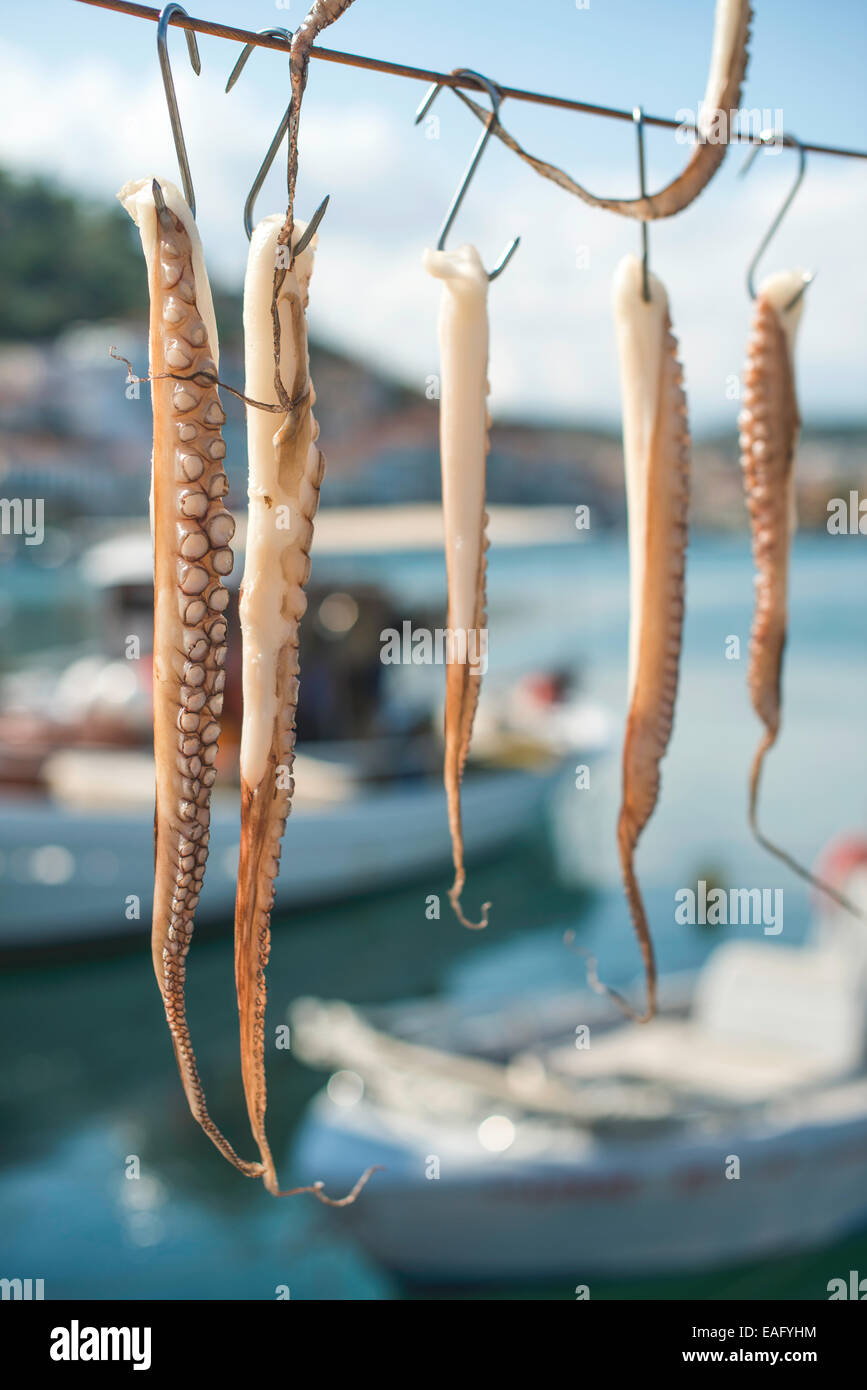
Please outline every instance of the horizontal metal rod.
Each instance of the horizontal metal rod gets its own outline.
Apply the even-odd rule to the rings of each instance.
[[[391,62],[314,46],[310,55],[321,60],[421,81],[482,91],[481,86],[470,78]],[[288,46],[283,39],[219,23],[178,14],[172,17],[170,25],[244,44],[273,49],[288,54]],[[503,97],[586,113],[591,115],[632,122],[633,110],[622,110],[524,89],[496,84]],[[77,0],[83,3],[142,19],[157,22],[159,15],[158,9],[121,0]],[[802,142],[802,147],[808,152],[856,159],[867,159],[867,151]],[[643,124],[672,129],[692,128],[688,123],[647,114]],[[730,132],[730,142],[760,144],[758,135]]]

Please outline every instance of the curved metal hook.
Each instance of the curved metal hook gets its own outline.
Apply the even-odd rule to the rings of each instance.
[[[646,198],[646,171],[644,129],[644,113],[641,106],[635,106],[633,110],[633,121],[636,129],[639,171],[640,193],[642,199]],[[645,303],[649,303],[651,299],[649,280],[649,245],[647,219],[641,219],[642,270],[642,298]]]
[[[185,197],[194,219],[196,214],[196,203],[168,52],[167,31],[172,17],[178,13],[189,19],[187,11],[179,4],[170,3],[163,8],[158,18],[157,39],[158,55],[169,113],[172,132]],[[190,61],[195,75],[200,76],[201,63],[194,31],[186,29],[185,34]]]
[[[748,265],[746,280],[748,292],[752,300],[756,300],[755,272],[759,262],[782,222],[798,191],[806,173],[806,152],[798,139],[792,135],[780,135],[773,131],[766,130],[759,134],[758,142],[751,150],[740,171],[740,177],[744,176],[752,166],[761,149],[773,141],[797,150],[799,159],[797,176],[788,194]],[[807,287],[815,278],[815,272],[804,272],[802,287],[784,308],[784,312],[789,310],[801,299]]]
[[[437,243],[437,250],[444,250],[446,239],[495,125],[498,121],[501,102],[500,92],[491,81],[478,72],[468,69],[455,69],[453,75],[473,77],[489,95],[492,107],[490,116],[479,138],[460,184],[452,200],[441,229]],[[495,280],[503,271],[520,243],[520,235],[509,245],[493,270],[487,273],[489,282]],[[415,124],[419,123],[426,114],[444,84],[434,84],[428,91],[416,112]]]
[[[225,91],[227,94],[236,83],[256,44],[248,43],[243,48],[231,72],[226,84]],[[284,27],[267,27],[258,31],[259,35],[285,39],[288,57],[292,40],[292,32]]]
[[[244,207],[244,226],[247,238],[251,239],[254,226],[254,209],[256,200],[272,166],[289,126],[291,109],[291,104],[285,112],[248,194]],[[321,222],[331,196],[327,194],[310,220],[304,232],[295,245],[293,255],[298,256],[309,243]],[[227,81],[225,91],[229,92],[237,81],[255,45],[248,43],[242,50]],[[292,32],[283,27],[268,27],[257,32],[261,34],[285,39],[288,48],[292,40]]]

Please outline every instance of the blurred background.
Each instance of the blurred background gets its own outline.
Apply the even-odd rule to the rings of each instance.
[[[638,227],[569,198],[492,141],[454,230],[490,263],[517,233],[523,244],[491,294],[489,661],[464,799],[470,869],[464,907],[493,901],[488,931],[467,933],[448,909],[449,850],[441,776],[442,666],[382,664],[381,632],[444,625],[445,581],[439,513],[437,288],[421,268],[478,132],[470,115],[446,92],[435,103],[436,123],[412,125],[423,84],[314,60],[303,108],[297,214],[304,218],[330,193],[310,295],[311,368],[327,465],[303,643],[296,801],[285,840],[269,976],[269,1130],[283,1186],[322,1178],[338,1196],[369,1162],[385,1164],[354,1208],[327,1210],[305,1198],[276,1203],[224,1164],[188,1115],[148,955],[151,878],[149,400],[109,349],[146,371],[147,280],[137,232],[113,197],[123,182],[152,173],[178,180],[151,23],[53,0],[4,15],[0,172],[0,497],[43,502],[44,536],[5,521],[0,539],[0,1277],[45,1279],[46,1297],[253,1298],[576,1297],[824,1298],[829,1280],[867,1269],[867,955],[863,925],[830,908],[749,839],[745,780],[758,732],[745,685],[754,578],[737,452],[738,381],[751,317],[745,266],[796,174],[791,152],[764,153],[743,182],[740,148],[686,214],[650,227],[650,264],[667,286],[685,370],[695,444],[686,621],[677,716],[658,808],[637,856],[662,974],[663,1017],[639,1031],[586,987],[585,950],[597,956],[601,978],[641,996],[637,953],[621,890],[614,834],[626,689],[628,578],[611,277],[622,254],[639,250]],[[867,907],[864,718],[866,561],[863,536],[828,534],[828,502],[863,493],[867,431],[863,237],[867,164],[814,154],[803,187],[760,269],[813,269],[796,355],[802,422],[782,736],[767,765],[762,806],[767,833]],[[430,68],[472,67],[501,82],[681,118],[704,94],[714,6],[673,1],[412,6],[356,0],[324,45]],[[203,36],[198,80],[177,32],[170,47],[220,329],[222,377],[242,390],[243,201],[287,101],[287,64],[276,52],[257,51],[231,95],[223,91],[237,48]],[[867,149],[862,90],[867,20],[857,0],[758,0],[742,106],[808,141]],[[187,981],[192,1033],[213,1117],[246,1155],[230,938],[236,867],[240,633],[234,631],[209,866]],[[635,134],[626,124],[509,102],[502,119],[523,144],[604,195],[636,194]],[[675,893],[711,888],[783,890],[783,929],[676,922]],[[239,518],[235,587],[242,568],[246,474],[244,409],[226,392],[229,505]],[[200,13],[251,28],[298,24],[307,6],[209,0]],[[649,187],[662,185],[687,157],[671,132],[647,129]],[[257,203],[258,216],[284,207],[280,159]]]

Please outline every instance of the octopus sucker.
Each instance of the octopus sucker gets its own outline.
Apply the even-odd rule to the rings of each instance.
[[[185,998],[186,965],[208,852],[210,788],[220,729],[226,625],[222,616],[229,598],[222,577],[229,572],[234,522],[221,501],[226,490],[221,432],[224,416],[215,385],[206,383],[216,376],[218,347],[212,301],[198,236],[188,205],[172,183],[147,179],[127,184],[118,195],[139,228],[147,263],[150,298],[150,369],[154,420],[151,507],[154,554],[153,710],[156,795],[154,830],[155,870],[151,952],[181,1079],[193,1116],[224,1157],[247,1176],[261,1176],[262,1164],[241,1159],[209,1115],[188,1027]]]
[[[638,841],[656,806],[660,787],[660,765],[671,736],[678,680],[684,606],[684,586],[690,463],[690,445],[683,377],[671,328],[666,291],[657,277],[648,274],[649,302],[642,298],[642,265],[636,257],[626,256],[615,274],[614,301],[622,386],[630,571],[629,702],[622,761],[622,800],[616,833],[624,887],[645,970],[647,996],[645,1012],[639,1014],[619,995],[603,986],[631,1018],[646,1023],[656,1012],[657,988],[655,956],[634,860]]]
[[[266,1097],[264,1042],[266,999],[265,972],[270,950],[270,920],[283,835],[294,788],[292,777],[298,692],[300,622],[306,607],[305,585],[310,571],[309,555],[324,466],[313,409],[315,397],[310,379],[305,313],[316,242],[315,236],[283,276],[278,301],[281,328],[280,373],[294,404],[284,417],[255,409],[248,412],[249,508],[245,565],[240,604],[243,645],[243,715],[241,749],[241,843],[235,917],[235,965],[239,1012],[243,1084],[251,1127],[262,1158],[264,1180],[269,1191],[281,1196],[265,1129]],[[272,283],[282,217],[273,215],[259,222],[252,236],[245,286],[244,311],[247,395],[266,404],[277,404],[271,330]],[[295,222],[294,241],[304,233],[306,224]]]
[[[748,686],[752,707],[765,729],[752,760],[749,778],[748,809],[750,828],[757,842],[799,875],[858,917],[862,915],[842,894],[813,875],[792,856],[766,838],[758,825],[758,799],[764,760],[779,736],[782,708],[782,673],[788,621],[788,574],[790,550],[797,523],[794,480],[794,464],[800,425],[794,372],[794,346],[803,306],[804,275],[799,270],[774,274],[763,282],[757,294],[744,374],[744,406],[739,419],[741,459],[756,571],[754,612],[751,632]]]
[[[590,205],[645,221],[669,217],[683,210],[703,191],[723,162],[728,145],[732,116],[739,110],[741,89],[746,74],[752,12],[749,0],[717,0],[711,56],[705,95],[697,115],[698,137],[687,165],[678,176],[657,193],[632,199],[604,198],[592,193],[559,168],[529,153],[495,120],[492,129],[502,142],[541,175]],[[459,89],[455,89],[459,97],[484,124],[491,120],[490,112]]]
[[[446,686],[444,776],[455,876],[449,896],[453,910],[464,927],[485,928],[491,903],[483,903],[479,921],[467,919],[460,902],[466,878],[461,807],[461,784],[470,745],[486,653],[486,538],[485,483],[489,422],[487,407],[488,322],[487,303],[488,277],[475,247],[466,245],[454,251],[425,251],[424,264],[429,273],[443,282],[439,324],[441,363],[440,408],[440,439],[450,647],[446,655]]]

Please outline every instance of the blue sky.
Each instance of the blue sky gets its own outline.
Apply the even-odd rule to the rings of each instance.
[[[436,286],[420,267],[476,136],[473,120],[447,92],[439,98],[440,139],[430,141],[412,122],[422,84],[315,61],[305,99],[297,209],[302,218],[331,192],[311,294],[312,331],[419,384],[436,368]],[[523,245],[491,293],[491,387],[495,413],[611,423],[618,418],[618,389],[609,286],[618,258],[638,247],[637,225],[588,207],[543,181],[497,144],[489,150],[454,231],[457,240],[474,240],[489,262],[517,232]],[[473,66],[499,81],[667,115],[696,106],[704,92],[713,14],[712,0],[594,0],[583,10],[572,0],[357,1],[323,40],[325,45],[432,67]],[[17,169],[45,171],[94,195],[110,197],[125,179],[153,172],[178,177],[157,69],[154,25],[64,0],[4,9],[0,161]],[[651,227],[651,263],[668,287],[697,429],[730,423],[736,410],[725,389],[742,362],[750,308],[743,286],[743,268],[793,173],[790,155],[764,155],[746,180],[736,178],[742,155],[733,149],[715,182],[685,214]],[[797,361],[803,413],[808,421],[863,417],[867,365],[864,230],[867,220],[867,164],[812,156],[803,188],[762,270],[804,266],[819,272],[805,311]],[[247,250],[240,217],[245,193],[287,99],[286,62],[275,53],[257,52],[231,96],[221,91],[236,51],[221,39],[201,38],[202,78],[188,72],[183,39],[174,33],[172,53],[199,206],[198,219],[213,275],[240,284]],[[867,4],[862,0],[758,0],[743,107],[782,111],[786,128],[805,139],[867,148],[867,118],[862,97],[867,55]],[[599,193],[635,194],[635,139],[628,125],[506,102],[503,120],[530,149],[562,165]],[[191,11],[254,28],[300,21],[305,4],[196,0]],[[648,173],[651,188],[670,177],[684,161],[684,150],[668,132],[649,130]],[[282,205],[282,168],[273,174],[257,207],[261,215]]]

